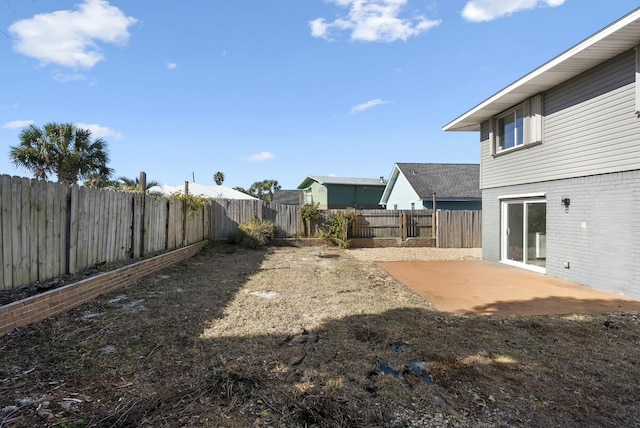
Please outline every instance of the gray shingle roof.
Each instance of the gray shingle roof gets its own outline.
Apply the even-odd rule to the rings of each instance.
[[[273,194],[273,202],[274,202],[286,205],[300,205],[301,197],[304,191],[300,190],[276,190]]]
[[[334,184],[351,185],[374,186],[380,186],[384,187],[386,185],[386,181],[382,178],[377,179],[363,178],[342,177],[328,176],[308,176],[298,188],[300,188],[310,180],[313,180],[321,184]]]
[[[481,192],[479,186],[479,164],[447,164],[425,163],[396,163],[399,170],[406,178],[416,192],[422,199],[432,197],[434,191],[438,198],[481,198]]]

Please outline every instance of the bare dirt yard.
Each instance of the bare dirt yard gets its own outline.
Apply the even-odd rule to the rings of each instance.
[[[244,249],[224,244],[209,245],[196,256],[121,290],[48,320],[18,329],[0,339],[0,427],[561,427],[640,427],[640,323],[637,312],[546,316],[459,316],[436,311],[429,303],[391,278],[375,261],[479,258],[478,250],[395,249],[347,250],[330,247]]]

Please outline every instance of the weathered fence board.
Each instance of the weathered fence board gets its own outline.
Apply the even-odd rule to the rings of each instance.
[[[208,236],[208,207],[184,214],[186,204],[179,200],[161,198],[159,203],[152,197],[133,192],[121,192],[66,185],[4,175],[0,175],[0,289],[10,289],[80,271],[93,265],[127,259],[199,242]],[[168,246],[170,232],[173,239]]]
[[[12,229],[11,225],[12,221],[11,218],[12,212],[11,208],[12,204],[11,177],[3,174],[0,178],[0,185],[1,221],[2,240],[3,245],[2,250],[2,288],[12,288],[13,283],[12,278],[12,248],[10,244]]]
[[[481,228],[482,218],[482,211],[477,211],[458,210],[454,211],[437,211],[437,246],[441,248],[479,248],[482,244]]]
[[[273,221],[277,226],[276,236],[280,238],[286,238],[294,236],[300,232],[302,227],[299,207],[258,200],[242,200],[212,199],[210,207],[209,218],[210,238],[216,240],[225,239],[230,235],[238,231],[238,224],[250,222],[255,214],[259,220]]]

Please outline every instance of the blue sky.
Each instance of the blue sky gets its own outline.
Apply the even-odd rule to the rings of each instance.
[[[479,137],[477,133],[443,132],[441,127],[516,80],[636,8],[636,1],[554,0],[232,0],[203,1],[117,0],[7,0],[0,2],[0,173],[30,177],[30,172],[14,168],[9,159],[10,146],[18,145],[20,129],[30,124],[41,126],[50,122],[72,122],[107,140],[114,176],[138,177],[140,171],[161,184],[180,185],[187,180],[211,186],[216,170],[225,173],[225,186],[248,188],[253,182],[275,178],[285,190],[295,188],[309,175],[369,178],[388,177],[395,162],[479,163]]]

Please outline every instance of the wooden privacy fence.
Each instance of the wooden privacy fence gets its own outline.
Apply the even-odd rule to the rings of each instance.
[[[436,213],[437,223],[436,246],[440,248],[480,248],[482,245],[482,234],[481,230],[482,218],[482,211],[470,210],[454,210],[448,211],[439,209]]]
[[[244,200],[210,199],[210,233],[211,239],[226,239],[231,234],[237,232],[239,224],[250,222],[255,214],[259,220],[272,221],[277,225],[277,238],[288,238],[298,235],[302,229],[301,209],[296,206],[292,206],[259,200]]]
[[[432,211],[422,210],[392,210],[378,209],[376,210],[369,210],[355,211],[356,219],[353,226],[353,237],[360,238],[365,238],[392,237],[404,239],[416,237],[432,237]],[[330,216],[339,210],[328,210]]]
[[[94,265],[141,257],[161,251],[173,249],[201,241],[208,238],[208,210],[206,205],[198,210],[191,210],[183,200],[150,196],[135,192],[120,192],[87,188],[75,185],[70,187],[61,184],[1,175],[0,181],[0,251],[2,270],[0,277],[0,289],[10,289],[37,282],[41,282],[69,273],[73,274]]]
[[[330,216],[344,210],[322,210],[322,219],[309,230],[302,218],[300,207],[267,202],[258,200],[235,200],[213,199],[210,206],[211,238],[218,240],[225,239],[231,234],[236,232],[240,223],[250,222],[255,213],[258,219],[274,221],[277,226],[277,235],[280,239],[298,236],[312,236],[322,230]],[[387,210],[355,210],[356,219],[350,236],[354,238],[398,238],[403,239],[424,237],[429,238],[433,237],[433,210]],[[439,247],[460,248],[481,246],[481,211],[444,211],[438,210],[437,215],[436,240]]]

